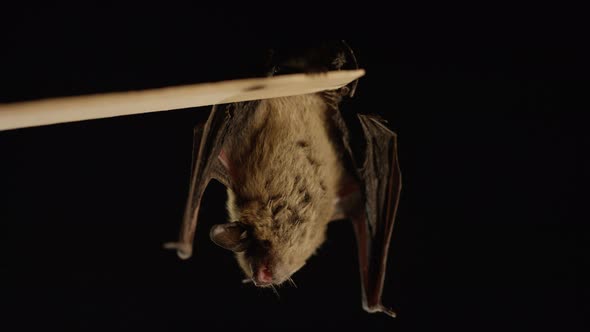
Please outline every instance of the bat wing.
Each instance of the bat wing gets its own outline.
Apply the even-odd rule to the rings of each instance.
[[[383,305],[381,299],[386,271],[388,251],[401,189],[401,176],[397,154],[397,139],[396,134],[387,128],[378,117],[365,115],[357,115],[360,122],[362,135],[364,140],[363,148],[354,152],[348,140],[348,130],[340,125],[343,134],[343,141],[345,149],[351,158],[354,176],[348,178],[343,185],[346,194],[340,194],[340,200],[336,207],[336,211],[333,219],[340,219],[345,216],[352,220],[358,248],[358,256],[362,287],[363,308],[369,312],[383,312],[395,318],[395,313]],[[361,138],[352,137],[356,142]]]
[[[363,184],[363,192],[365,200],[365,211],[352,219],[357,241],[363,291],[363,307],[370,312],[383,312],[395,317],[394,312],[382,305],[381,298],[386,271],[388,251],[401,190],[401,176],[397,153],[397,135],[387,128],[378,118],[364,115],[358,115],[365,136],[366,144],[365,158],[359,173]]]
[[[193,243],[202,196],[211,179],[216,179],[227,187],[232,187],[231,179],[223,163],[222,152],[223,144],[227,135],[231,118],[229,113],[224,111],[220,106],[214,106],[206,123],[195,126],[194,134],[193,159],[192,171],[189,194],[186,206],[178,241],[164,244],[164,248],[177,250],[178,256],[183,259],[188,259],[192,256]]]

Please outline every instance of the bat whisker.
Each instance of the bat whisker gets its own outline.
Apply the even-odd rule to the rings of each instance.
[[[290,284],[296,288],[298,288],[296,284],[292,278],[290,276],[287,280],[291,283]]]
[[[271,284],[270,286],[273,291],[276,295],[279,300],[280,300],[280,296],[277,290],[274,286],[274,285]]]

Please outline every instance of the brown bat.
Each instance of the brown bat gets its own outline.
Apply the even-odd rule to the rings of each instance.
[[[362,286],[363,308],[369,312],[382,312],[395,317],[394,312],[382,304],[381,297],[384,284],[388,251],[401,188],[401,176],[398,163],[396,134],[389,130],[377,116],[356,114],[357,132],[350,129],[338,107],[343,96],[351,93],[348,86],[340,89],[318,93],[214,106],[206,123],[195,128],[193,172],[185,214],[178,242],[165,244],[165,248],[176,249],[179,257],[185,260],[191,256],[194,237],[202,196],[210,180],[216,179],[227,187],[229,222],[212,226],[210,233],[211,240],[222,247],[233,251],[242,270],[258,287],[268,287],[286,282],[299,269],[324,241],[327,225],[331,220],[351,219],[356,236]],[[340,69],[353,52],[338,54],[327,69]],[[291,61],[298,64],[306,61]]]

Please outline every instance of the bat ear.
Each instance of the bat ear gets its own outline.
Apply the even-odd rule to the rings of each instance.
[[[216,244],[226,249],[236,252],[240,252],[246,250],[250,243],[250,239],[248,230],[246,226],[239,222],[230,222],[223,224],[216,224],[211,228],[210,235],[211,240]]]

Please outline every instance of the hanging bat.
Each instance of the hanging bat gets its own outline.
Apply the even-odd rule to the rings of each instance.
[[[348,123],[338,108],[343,95],[352,95],[357,82],[350,87],[317,93],[214,106],[206,123],[195,127],[194,142],[193,170],[188,200],[178,242],[164,244],[166,248],[176,249],[179,257],[185,260],[191,256],[193,243],[202,196],[210,180],[215,179],[227,187],[229,223],[213,225],[210,231],[212,241],[223,248],[233,251],[243,272],[257,287],[267,287],[285,282],[305,264],[307,260],[324,241],[328,222],[350,218],[356,237],[362,286],[363,308],[369,312],[383,312],[395,318],[395,313],[383,305],[381,299],[385,276],[388,251],[401,188],[401,176],[398,163],[396,134],[389,130],[379,117],[356,113]],[[299,70],[315,72],[330,69],[341,69],[348,59],[355,58],[349,48],[344,47],[325,66],[307,59],[320,59],[321,56],[284,60],[272,67],[271,74]]]

